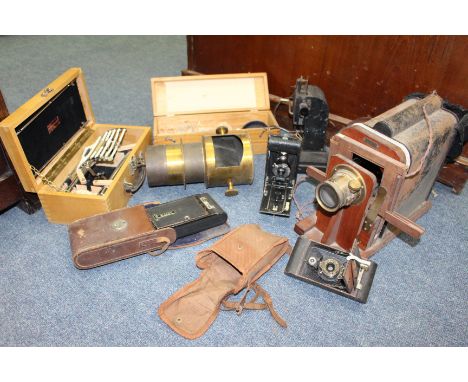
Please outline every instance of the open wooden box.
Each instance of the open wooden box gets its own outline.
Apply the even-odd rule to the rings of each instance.
[[[68,223],[81,218],[124,207],[144,176],[141,157],[150,140],[150,128],[137,126],[121,126],[106,124],[96,124],[81,68],[71,68],[28,101],[0,123],[0,136],[25,190],[37,193],[49,221],[56,223]],[[113,128],[127,128],[122,144],[129,150],[115,173],[111,182],[100,195],[69,192],[62,191],[60,187],[77,165],[85,148],[95,142],[100,135]],[[63,99],[65,92],[70,92],[70,97]],[[36,137],[34,143],[26,138]],[[22,132],[28,127],[28,134]]]
[[[254,121],[260,121],[271,127],[277,127],[278,124],[270,109],[268,85],[266,73],[247,73],[243,74],[229,74],[151,78],[154,119],[154,144],[168,144],[176,142],[193,142],[200,141],[203,135],[215,135],[217,127],[222,126],[228,127],[228,133],[248,133],[251,140],[254,154],[266,153],[269,133],[278,133],[278,129],[268,129],[260,127],[242,128],[248,123]]]

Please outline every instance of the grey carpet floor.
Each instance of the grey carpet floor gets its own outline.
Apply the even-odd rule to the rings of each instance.
[[[185,340],[174,333],[160,320],[156,312],[158,306],[173,293],[200,274],[194,263],[194,254],[211,243],[195,248],[168,252],[157,258],[145,255],[87,271],[79,271],[72,265],[66,226],[49,224],[42,210],[30,216],[15,207],[0,215],[0,345],[7,346],[352,346],[467,346],[467,280],[468,258],[466,225],[468,216],[468,190],[457,196],[444,186],[436,183],[432,209],[418,221],[427,229],[419,243],[400,236],[373,257],[378,267],[368,304],[362,305],[283,275],[287,259],[283,257],[259,282],[271,294],[276,308],[289,324],[287,329],[280,328],[267,312],[245,311],[239,318],[234,312],[222,312],[205,335],[196,341]],[[10,110],[16,108],[70,66],[79,66],[84,69],[97,122],[152,125],[152,115],[149,78],[153,76],[177,75],[187,62],[185,37],[0,37],[0,85]],[[297,236],[293,233],[294,217],[288,219],[258,214],[264,170],[264,155],[255,158],[255,180],[252,186],[239,186],[240,196],[225,199],[221,188],[209,189],[211,194],[227,212],[231,226],[255,222],[272,233],[287,235],[293,245]],[[154,200],[165,201],[205,191],[204,186],[148,188],[146,184],[131,200],[131,205]],[[303,184],[298,197],[304,201],[311,197],[314,188]]]

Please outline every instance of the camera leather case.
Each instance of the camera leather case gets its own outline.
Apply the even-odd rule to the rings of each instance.
[[[73,262],[78,269],[88,269],[131,257],[151,251],[158,250],[162,253],[172,243],[176,240],[176,231],[172,228],[155,229],[149,218],[143,205],[139,205],[132,207],[120,209],[112,212],[78,220],[69,226],[69,235]]]
[[[173,295],[161,305],[158,311],[160,317],[170,328],[180,335],[188,339],[198,338],[206,332],[216,318],[223,305],[226,310],[236,310],[239,315],[243,309],[268,309],[274,318],[281,326],[286,327],[286,323],[281,319],[273,308],[270,296],[255,282],[274,265],[285,253],[290,253],[290,248],[287,238],[274,235],[264,231],[258,225],[248,224],[239,227],[229,233],[209,248],[201,251],[197,254],[196,263],[202,272],[198,279],[185,286]],[[226,301],[229,296],[238,293],[246,287],[246,292],[241,300],[237,303]],[[256,294],[252,301],[246,303],[246,295],[251,288]],[[264,304],[255,302],[258,296],[263,296]]]
[[[73,261],[76,267],[80,269],[87,269],[111,263],[145,253],[156,255],[162,254],[165,250],[197,245],[207,240],[228,233],[227,215],[208,194],[199,194],[161,204],[153,202],[125,208],[79,220],[69,225],[69,235]]]

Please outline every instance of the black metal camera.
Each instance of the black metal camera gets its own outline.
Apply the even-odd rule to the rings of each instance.
[[[295,137],[288,135],[282,136],[270,136],[268,142],[268,149],[266,161],[264,187],[260,210],[261,213],[270,214],[289,217],[290,213],[293,190],[296,182],[298,161],[301,147],[301,141]]]
[[[377,264],[369,260],[365,260],[359,257],[310,240],[302,235],[297,241],[285,270],[286,274],[362,303],[366,303],[376,270]]]
[[[329,109],[323,92],[319,87],[308,84],[308,80],[301,77],[296,80],[296,86],[294,91],[292,104],[293,124],[296,130],[303,134],[302,148],[300,156],[298,171],[304,173],[308,165],[313,165],[317,167],[325,168],[327,163],[328,154],[325,150],[325,136],[328,123]]]

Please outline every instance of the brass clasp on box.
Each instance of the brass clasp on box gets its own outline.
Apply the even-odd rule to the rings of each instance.
[[[204,182],[207,187],[228,186],[225,196],[233,196],[238,194],[235,184],[251,184],[253,180],[253,153],[250,139],[247,134],[227,134],[227,129],[220,126],[217,130],[218,135],[202,137],[202,142],[192,143],[180,143],[169,145],[160,145],[148,146],[146,153],[146,159],[147,177],[149,186],[173,185]]]
[[[53,92],[53,89],[52,89],[48,87],[42,91],[41,96],[42,97],[46,97],[51,93]]]
[[[123,185],[125,191],[131,193],[135,193],[143,184],[146,177],[146,172],[145,161],[142,151],[136,156],[132,156],[129,167],[129,172],[130,176],[134,176],[135,180],[134,182],[130,182],[125,179]],[[136,177],[135,175],[138,171],[138,175]]]

